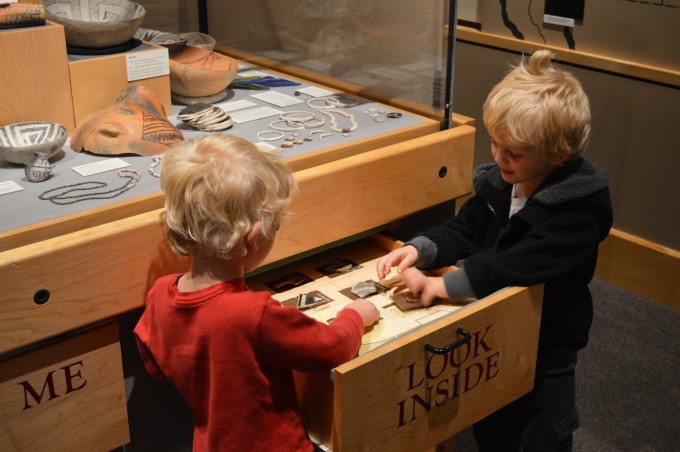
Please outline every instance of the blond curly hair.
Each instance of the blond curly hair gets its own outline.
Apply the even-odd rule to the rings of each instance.
[[[511,146],[534,146],[539,153],[548,156],[560,156],[565,154],[580,154],[586,147],[589,138],[591,117],[589,101],[579,81],[570,73],[557,69],[552,63],[553,54],[547,50],[539,50],[534,53],[526,63],[522,60],[491,90],[483,106],[483,121],[490,135],[494,138],[501,138]]]
[[[243,256],[246,250],[243,239],[257,221],[262,221],[262,230],[266,237],[275,232],[284,216],[283,211],[297,191],[297,185],[287,165],[272,152],[258,147],[246,140],[232,135],[212,134],[197,140],[191,140],[172,147],[164,154],[160,167],[160,183],[166,198],[164,216],[167,236],[174,251],[181,255],[190,255],[197,246],[205,253],[227,259],[236,256]]]

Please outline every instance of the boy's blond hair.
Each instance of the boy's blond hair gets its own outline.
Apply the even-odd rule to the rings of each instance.
[[[506,142],[511,146],[533,146],[542,154],[548,156],[562,156],[565,152],[579,155],[586,147],[590,131],[590,108],[588,99],[579,82],[572,74],[555,68],[551,62],[554,55],[549,50],[538,50],[530,57],[527,65],[522,60],[490,92],[483,106],[483,121],[490,135]]]
[[[161,165],[161,187],[166,196],[164,217],[169,241],[174,251],[181,255],[189,255],[197,247],[207,254],[225,258],[244,255],[246,251],[243,240],[256,222],[261,220],[263,233],[267,236],[275,231],[284,214],[283,210],[297,191],[297,185],[287,165],[270,151],[259,148],[247,140],[232,135],[215,134],[173,146],[163,157]]]

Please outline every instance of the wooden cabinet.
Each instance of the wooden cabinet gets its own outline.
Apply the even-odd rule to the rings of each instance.
[[[117,339],[110,326],[80,335],[80,330],[145,305],[145,295],[158,276],[187,269],[188,260],[173,254],[166,242],[161,221],[162,193],[158,192],[34,224],[0,234],[0,363],[3,384],[16,397],[17,381],[29,381],[39,392],[51,374],[55,380],[54,410],[43,414],[48,421],[29,425],[25,413],[4,411],[5,423],[17,438],[3,434],[2,450],[21,450],[25,445],[51,444],[56,434],[52,422],[73,417],[71,434],[89,441],[89,420],[77,417],[106,408],[112,419],[113,443],[101,442],[102,449],[117,447],[128,440],[120,410],[122,379]],[[469,305],[334,369],[332,382],[328,375],[298,374],[299,394],[311,433],[336,451],[375,450],[424,450],[448,438],[491,411],[528,391],[532,383],[541,289],[511,288]],[[360,139],[288,159],[301,189],[289,210],[294,214],[283,224],[265,267],[271,271],[285,263],[296,266],[302,257],[386,230],[391,222],[470,193],[475,129],[470,118],[458,118],[457,127],[439,132],[438,122],[424,118],[420,125]],[[425,343],[440,348],[459,339],[458,328],[469,331],[470,341],[447,354],[437,356],[425,350]],[[90,375],[90,352],[80,348],[83,342],[90,343],[99,357],[97,343],[102,343],[101,362],[108,361],[107,367]],[[88,393],[100,383],[112,391],[105,400],[93,396],[82,403],[68,401]],[[63,352],[64,358],[33,366],[16,363],[32,363],[36,346],[44,356]],[[69,377],[73,388],[88,383],[81,391],[69,391],[67,386],[56,386],[57,375]],[[77,334],[73,340],[57,340],[64,334]],[[386,247],[365,249],[384,254]],[[2,388],[3,404],[11,398]]]

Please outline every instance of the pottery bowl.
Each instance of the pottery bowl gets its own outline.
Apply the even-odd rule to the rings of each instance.
[[[91,48],[101,48],[119,45],[130,40],[140,26],[145,16],[145,10],[143,6],[135,2],[116,0],[44,0],[46,18],[64,26],[66,43],[72,46]]]
[[[213,50],[215,46],[216,42],[215,38],[207,34],[202,33],[198,32],[189,32],[185,33],[180,33],[179,36],[186,38],[186,45],[200,48],[208,50]]]
[[[37,121],[32,122],[27,122],[11,124],[0,128],[0,158],[12,163],[23,164],[27,161],[31,160],[36,152],[42,152],[47,154],[51,157],[61,150],[68,136],[68,129],[63,125],[51,122]]]
[[[229,84],[233,81],[238,71],[238,64],[233,58],[208,50],[190,46],[178,46],[170,50],[170,78],[171,92],[185,97],[204,97],[214,95],[226,89]]]
[[[134,35],[135,38],[143,41],[165,46],[172,45],[181,45],[186,43],[187,38],[179,34],[144,28],[140,27]]]

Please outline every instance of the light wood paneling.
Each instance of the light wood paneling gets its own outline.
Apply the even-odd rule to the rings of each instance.
[[[651,242],[616,229],[612,229],[609,236],[600,246],[600,252],[595,276],[610,283],[678,310],[680,310],[680,252]]]
[[[67,127],[70,134],[75,127],[73,110],[71,100],[71,94],[65,38],[63,26],[49,22],[45,26],[21,28],[0,31],[0,126],[19,122],[40,121],[47,121],[59,123]]]
[[[129,442],[127,413],[121,356],[117,325],[111,324],[69,339],[53,343],[49,346],[29,351],[19,356],[0,362],[0,449],[5,452],[16,451],[48,452],[57,451],[107,451],[123,445]]]
[[[646,65],[620,59],[589,53],[571,50],[558,47],[481,32],[473,28],[458,26],[456,31],[457,39],[499,48],[530,54],[540,49],[549,49],[557,55],[557,59],[566,62],[629,76],[676,86],[680,86],[680,72],[664,68]]]

